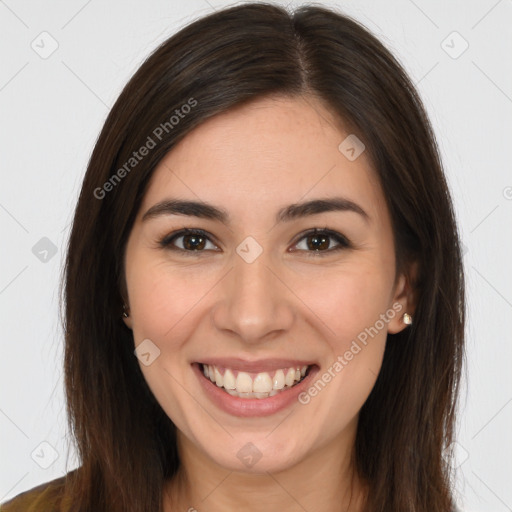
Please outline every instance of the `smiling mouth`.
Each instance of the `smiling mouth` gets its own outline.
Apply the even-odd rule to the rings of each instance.
[[[232,396],[242,398],[255,398],[262,399],[274,396],[295,386],[307,377],[311,369],[315,365],[308,365],[282,368],[266,372],[260,372],[256,373],[241,371],[209,364],[199,363],[199,366],[204,376],[224,391]]]

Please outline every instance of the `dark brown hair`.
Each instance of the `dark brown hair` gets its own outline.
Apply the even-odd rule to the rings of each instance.
[[[381,373],[360,414],[355,452],[357,470],[369,489],[366,512],[446,512],[453,509],[449,465],[442,451],[452,440],[463,349],[465,307],[460,245],[451,201],[431,126],[413,85],[397,61],[374,36],[352,19],[322,7],[304,6],[291,13],[276,5],[253,3],[218,11],[185,27],[158,47],[129,81],[110,112],[92,153],[76,210],[69,243],[65,272],[65,383],[69,419],[81,466],[68,477],[66,488],[77,511],[160,511],[163,485],[179,468],[174,426],[148,388],[134,353],[133,335],[121,319],[123,299],[123,264],[125,245],[151,175],[158,163],[184,136],[208,118],[249,101],[271,95],[315,97],[364,141],[387,201],[393,225],[398,269],[405,270],[409,262],[417,261],[418,273],[414,284],[417,300],[413,325],[399,334],[389,335]],[[156,144],[143,159],[118,172],[147,141],[149,136]]]

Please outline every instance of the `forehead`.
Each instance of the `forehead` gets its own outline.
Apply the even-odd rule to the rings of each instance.
[[[350,134],[321,104],[312,98],[293,98],[273,97],[260,99],[211,118],[192,131],[171,150],[155,169],[143,202],[143,211],[157,202],[170,197],[187,198],[221,205],[235,216],[243,216],[245,220],[251,215],[261,218],[264,211],[272,214],[282,205],[319,197],[333,197],[341,195],[358,202],[371,216],[380,215],[385,208],[382,193],[369,159],[365,151],[352,162],[338,147]]]

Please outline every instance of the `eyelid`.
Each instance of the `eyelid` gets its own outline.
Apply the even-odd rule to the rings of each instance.
[[[215,241],[215,237],[206,231],[198,228],[184,228],[177,231],[175,231],[165,236],[159,241],[159,245],[164,248],[177,251],[183,253],[191,254],[192,255],[196,255],[202,252],[206,252],[206,250],[200,251],[187,251],[182,249],[178,247],[173,246],[172,243],[175,239],[188,235],[196,235],[206,239],[212,243],[217,246],[218,245]]]
[[[299,234],[296,240],[293,244],[293,246],[297,245],[301,241],[309,236],[316,235],[326,235],[336,241],[339,244],[333,248],[322,251],[313,251],[315,250],[308,251],[297,249],[290,251],[293,252],[302,252],[308,256],[315,257],[331,254],[339,250],[352,248],[353,246],[350,240],[346,236],[339,232],[326,227],[324,228],[313,228]]]
[[[295,249],[289,252],[301,252],[313,257],[331,254],[339,250],[352,248],[352,244],[348,238],[342,234],[326,227],[324,228],[313,228],[300,233],[291,246],[296,246],[302,240],[307,237],[312,235],[323,234],[337,241],[338,245],[333,248],[322,251],[308,251]],[[171,233],[163,237],[158,243],[161,247],[189,255],[195,256],[212,250],[189,251],[173,246],[172,243],[175,239],[188,235],[197,235],[208,240],[215,245],[219,246],[215,241],[215,237],[206,231],[199,228],[184,228]]]

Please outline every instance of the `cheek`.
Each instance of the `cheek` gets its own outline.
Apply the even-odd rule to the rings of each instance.
[[[159,340],[183,339],[183,334],[187,329],[195,307],[205,296],[215,281],[212,273],[198,273],[191,269],[171,270],[165,263],[148,261],[134,261],[131,274],[127,276],[128,290],[133,319],[133,332],[136,340],[147,338]],[[165,341],[164,345],[169,346],[169,341]]]
[[[304,397],[304,403],[311,402],[316,414],[330,417],[332,421],[333,434],[340,424],[346,425],[359,411],[372,389],[381,367],[387,336],[387,322],[381,318],[389,316],[388,306],[393,275],[385,273],[380,265],[362,265],[357,268],[347,268],[318,277],[307,287],[309,291],[307,305],[322,322],[325,326],[325,341],[329,347],[328,353],[321,363],[322,368],[315,381]]]
[[[189,386],[191,377],[188,364],[186,343],[197,325],[196,312],[201,300],[216,281],[212,277],[205,274],[200,275],[191,271],[179,270],[171,270],[168,264],[140,257],[131,261],[131,267],[127,267],[127,283],[133,322],[133,334],[136,346],[148,338],[161,350],[157,358],[148,366],[139,361],[140,368],[151,391],[168,416],[178,427],[187,432],[191,431],[186,411],[190,411],[191,407],[190,395],[185,391]]]
[[[373,327],[389,307],[389,299],[393,276],[384,272],[380,265],[361,265],[325,271],[311,279],[301,281],[302,285],[297,294],[301,297],[305,297],[305,304],[317,318],[317,325],[319,318],[325,326],[326,337],[329,341],[333,352],[339,354],[349,349],[352,340],[357,339],[360,334]],[[383,326],[379,321],[378,330],[383,330],[385,334],[387,324]]]

